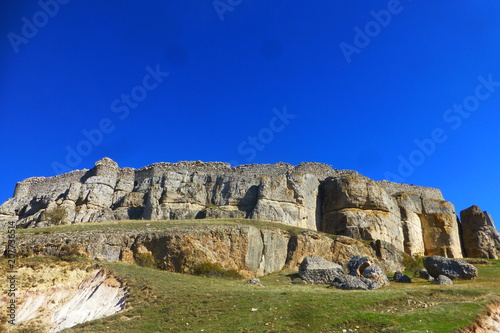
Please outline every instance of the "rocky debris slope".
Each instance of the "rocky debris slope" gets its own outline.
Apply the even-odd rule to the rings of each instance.
[[[96,162],[94,169],[78,170],[50,178],[29,178],[17,184],[14,196],[0,206],[0,222],[15,221],[19,227],[38,227],[58,223],[100,222],[113,220],[136,219],[161,220],[207,218],[244,218],[274,221],[304,228],[371,241],[377,240],[392,244],[396,249],[411,254],[440,255],[450,257],[462,257],[458,222],[454,206],[445,200],[438,189],[381,181],[374,181],[354,171],[332,169],[327,164],[311,163],[302,163],[296,166],[283,163],[271,165],[248,165],[233,167],[226,163],[181,162],[177,163],[158,163],[138,169],[121,168],[108,157]]]
[[[67,267],[51,265],[50,267],[35,267],[22,267],[18,269],[18,279],[28,285],[21,285],[16,298],[19,305],[16,316],[16,326],[21,327],[26,324],[35,323],[41,331],[57,332],[75,325],[114,314],[120,311],[124,307],[127,289],[122,283],[111,276],[109,271],[102,269],[85,270],[73,267]],[[1,298],[0,303],[1,308],[6,307],[7,298]],[[37,283],[28,283],[30,280]]]
[[[134,262],[148,262],[153,266],[166,270],[178,272],[190,272],[196,265],[208,262],[220,264],[224,269],[236,269],[249,276],[259,276],[281,270],[285,268],[297,269],[305,257],[315,254],[320,255],[326,259],[345,266],[352,256],[368,256],[377,258],[387,272],[401,269],[401,255],[393,258],[377,257],[377,252],[382,253],[385,249],[375,248],[376,244],[369,245],[357,240],[343,236],[333,238],[311,231],[307,231],[297,234],[280,229],[261,229],[247,225],[230,226],[218,225],[198,226],[174,227],[164,230],[149,229],[85,231],[57,233],[18,234],[18,256],[44,255],[55,256],[80,255],[99,260]]]
[[[477,206],[472,206],[460,212],[464,255],[471,258],[483,258],[496,259],[500,258],[500,235],[496,229],[493,221],[490,215],[485,210],[484,212]]]

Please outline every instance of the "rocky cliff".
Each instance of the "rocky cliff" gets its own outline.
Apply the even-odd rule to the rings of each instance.
[[[463,238],[463,250],[465,256],[470,257],[497,259],[500,257],[500,235],[496,229],[491,217],[485,210],[484,212],[477,206],[472,206],[460,212],[461,222],[461,227]]]
[[[460,240],[459,224],[454,207],[450,202],[445,201],[440,191],[436,189],[369,179],[354,171],[332,169],[329,165],[314,163],[302,163],[296,166],[282,163],[271,165],[248,165],[233,167],[225,163],[182,162],[176,163],[158,163],[139,169],[121,168],[112,160],[105,158],[95,163],[94,169],[80,170],[49,178],[40,177],[27,179],[17,184],[14,197],[6,201],[0,208],[0,222],[16,221],[18,227],[39,227],[61,222],[66,224],[73,223],[131,219],[167,220],[172,219],[221,218],[243,218],[275,221],[295,226],[371,241],[379,240],[393,244],[398,249],[410,254],[441,255],[451,257],[462,257],[462,250]]]
[[[121,261],[140,264],[144,263],[165,270],[189,274],[196,265],[206,263],[217,263],[226,269],[235,269],[248,276],[260,276],[285,269],[297,269],[305,256],[315,254],[345,266],[353,256],[368,256],[377,259],[388,273],[402,268],[403,255],[388,243],[373,242],[370,244],[344,236],[332,237],[313,231],[305,231],[298,233],[287,231],[277,227],[258,228],[243,222],[239,225],[206,225],[174,227],[161,230],[152,226],[130,230],[116,229],[70,232],[20,233],[17,239],[17,252],[20,257],[37,256],[52,256],[59,257],[78,255],[101,261]]]

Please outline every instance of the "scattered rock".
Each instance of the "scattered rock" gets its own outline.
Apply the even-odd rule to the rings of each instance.
[[[418,271],[418,275],[419,277],[428,281],[433,281],[434,279],[435,278],[431,276],[426,269],[422,269]]]
[[[440,275],[444,275],[452,279],[464,279],[468,280],[476,278],[478,276],[478,272],[476,267],[462,260],[455,259],[451,259],[438,256],[432,256],[424,258],[423,262],[425,267],[430,275],[436,278]]]
[[[354,276],[362,277],[377,281],[380,285],[385,286],[390,284],[389,280],[379,265],[375,264],[371,258],[365,257],[356,256],[351,259],[347,265],[347,268],[349,272],[349,275]]]
[[[373,261],[368,257],[367,257],[356,256],[351,258],[347,265],[348,273],[349,275],[356,276],[361,276],[363,271],[368,267],[372,265],[373,265]]]
[[[381,284],[382,286],[386,286],[390,285],[389,278],[388,280],[387,276],[380,267],[379,265],[375,264],[373,264],[373,265],[366,268],[362,273],[362,277],[363,277],[374,280]]]
[[[406,275],[400,272],[395,272],[394,275],[394,281],[400,283],[410,283],[412,282],[410,278]]]
[[[433,284],[442,285],[452,285],[453,283],[451,279],[444,275],[440,275],[436,277],[436,278],[433,282]]]
[[[361,277],[349,275],[341,275],[343,276],[336,277],[330,285],[339,289],[348,290],[371,290],[380,288],[382,285],[377,281]]]
[[[329,261],[321,257],[317,256],[307,256],[302,262],[299,268],[299,275],[305,282],[315,284],[330,284],[337,276],[343,275],[343,271],[342,266]]]
[[[260,279],[256,278],[253,278],[246,281],[246,282],[250,284],[261,284],[261,283]]]

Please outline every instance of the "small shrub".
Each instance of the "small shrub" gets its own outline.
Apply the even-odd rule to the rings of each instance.
[[[231,279],[242,279],[243,277],[239,272],[233,269],[228,270],[223,268],[220,264],[216,263],[205,262],[194,266],[192,271],[194,275],[209,277],[217,277]]]
[[[49,211],[45,211],[44,215],[45,219],[52,223],[53,224],[57,225],[61,224],[66,217],[67,217],[67,213],[65,209],[61,206],[57,206]]]
[[[136,264],[142,267],[151,268],[155,268],[157,267],[156,263],[152,254],[148,252],[144,253],[140,253],[136,255],[134,259],[135,259]]]
[[[417,254],[416,254],[412,256],[405,256],[402,262],[403,266],[404,264],[405,270],[406,272],[413,273],[413,276],[416,276],[417,271],[424,268],[423,262],[424,256]]]
[[[73,262],[80,260],[77,258],[83,255],[77,243],[73,243],[66,245],[62,246],[60,251],[59,252],[59,257],[61,260]]]

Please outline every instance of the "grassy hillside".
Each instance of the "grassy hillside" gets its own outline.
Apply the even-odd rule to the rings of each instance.
[[[183,275],[119,263],[104,264],[128,282],[131,290],[126,311],[108,318],[81,325],[64,332],[280,332],[448,332],[471,323],[488,303],[500,300],[500,265],[479,266],[480,279],[472,281],[458,281],[454,286],[435,286],[417,278],[413,284],[392,284],[388,287],[372,291],[344,291],[319,286],[290,284],[295,272],[284,272],[267,276],[261,279],[263,286],[251,285],[241,280],[230,280]]]
[[[472,323],[488,304],[500,301],[500,261],[489,261],[495,264],[478,266],[479,278],[472,281],[457,281],[451,286],[436,286],[417,278],[412,284],[392,284],[388,287],[371,291],[345,291],[318,285],[291,284],[292,279],[297,276],[296,271],[280,272],[261,278],[263,286],[247,284],[244,280],[233,280],[184,275],[117,262],[97,263],[113,271],[117,277],[126,282],[130,288],[126,310],[113,316],[77,326],[65,332],[275,332],[449,332]],[[157,221],[126,221],[58,226],[45,228],[18,230],[20,234],[119,229],[163,229],[182,226],[218,225],[252,225],[262,228],[282,228],[298,234],[302,229],[274,223],[251,220],[226,219],[222,220]],[[59,258],[20,258],[20,265],[57,265]],[[73,258],[73,265],[95,263],[83,258]],[[6,259],[1,259],[1,268],[7,267]]]

